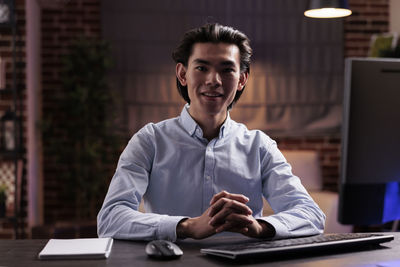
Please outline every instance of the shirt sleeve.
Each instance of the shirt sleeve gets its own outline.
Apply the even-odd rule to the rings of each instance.
[[[307,192],[301,183],[299,177],[292,175],[291,167],[287,162],[283,155],[279,150],[275,142],[271,141],[262,159],[263,195],[269,203],[275,214],[270,216],[259,218],[271,224],[275,228],[276,232],[275,238],[281,238],[319,234],[323,232],[325,221],[325,215]]]
[[[150,213],[143,213],[138,210],[141,199],[147,188],[155,149],[151,139],[154,134],[151,125],[147,125],[132,137],[127,146],[122,153],[119,160],[116,171],[112,179],[102,207],[97,216],[98,232],[99,237],[110,237],[118,239],[145,240],[161,239],[173,241],[177,240],[176,231],[176,225],[185,217],[179,216],[172,216]]]

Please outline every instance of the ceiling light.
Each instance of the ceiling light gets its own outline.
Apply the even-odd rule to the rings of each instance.
[[[348,6],[348,4],[346,0],[310,0],[309,7],[310,8],[306,11],[304,13],[305,16],[313,18],[334,18],[345,17],[351,15],[352,13]]]

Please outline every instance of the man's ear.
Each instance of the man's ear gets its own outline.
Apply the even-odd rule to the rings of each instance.
[[[245,86],[247,82],[249,73],[247,72],[242,72],[240,75],[238,86],[237,90],[239,91],[243,90],[243,89]]]
[[[186,67],[181,63],[177,63],[176,68],[176,76],[182,86],[187,86],[186,77]]]

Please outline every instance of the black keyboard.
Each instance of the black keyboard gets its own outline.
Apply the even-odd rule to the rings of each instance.
[[[390,241],[394,239],[393,235],[366,233],[347,233],[343,234],[325,234],[312,236],[277,240],[265,241],[227,245],[219,246],[200,250],[202,253],[207,254],[221,256],[231,258],[235,258],[248,255],[265,254],[275,254],[281,252],[288,252],[310,250],[314,250],[317,248],[355,246],[369,244],[377,244]]]

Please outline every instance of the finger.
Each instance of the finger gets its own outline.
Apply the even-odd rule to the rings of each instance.
[[[252,214],[252,210],[246,205],[238,201],[226,198],[221,198],[209,208],[208,216],[213,217],[223,209],[228,209],[232,212],[251,215]],[[222,213],[222,215],[225,214],[225,215],[228,213]],[[229,210],[225,211],[226,212]]]
[[[209,226],[210,225],[214,227],[219,227],[219,226],[224,224],[227,222],[232,222],[241,227],[247,226],[253,223],[253,221],[249,215],[246,215],[234,213],[230,213],[226,215],[221,215],[219,212],[217,215],[212,218],[209,222]]]
[[[219,201],[209,208],[208,215],[209,217],[213,217],[219,214],[216,219],[222,218],[230,214],[231,213],[237,213],[241,214],[250,215],[252,214],[252,210],[246,205],[236,201],[228,199],[220,199]]]
[[[218,225],[224,224],[226,221],[226,219],[228,216],[229,215],[234,212],[234,211],[228,208],[223,208],[225,209],[222,209],[214,215],[212,217],[209,222],[209,225],[214,226],[214,227]]]
[[[227,198],[238,201],[242,203],[247,203],[249,200],[249,198],[244,195],[240,194],[233,194],[228,192],[224,190],[217,194],[213,196],[213,197],[210,202],[210,205],[212,205],[220,199],[223,198]]]
[[[224,190],[214,195],[210,202],[210,205],[214,204],[216,202],[220,199],[225,197],[229,195],[230,194],[226,191]]]
[[[253,221],[246,216],[242,215],[235,214],[231,216],[230,216],[227,221],[226,220],[223,224],[216,227],[216,232],[228,231],[233,232],[243,233],[247,233],[253,222]]]
[[[240,228],[245,227],[250,227],[250,225],[252,225],[254,221],[252,216],[240,214],[232,214],[228,216],[227,216],[226,220],[230,222],[233,222],[236,226]]]
[[[226,231],[230,231],[232,229],[236,227],[234,223],[235,222],[228,222],[230,221],[226,222],[215,229],[215,232],[218,233]]]

